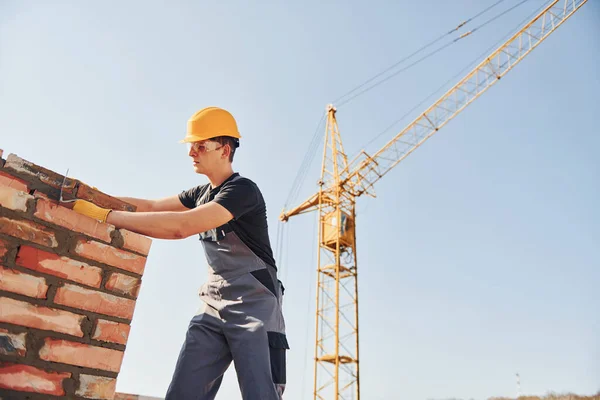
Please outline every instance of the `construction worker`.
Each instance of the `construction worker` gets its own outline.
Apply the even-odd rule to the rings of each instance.
[[[73,210],[115,226],[155,238],[177,239],[199,234],[208,264],[208,280],[198,291],[203,304],[199,312],[191,320],[165,400],[202,400],[215,398],[225,372],[233,359],[242,396],[246,400],[273,400],[282,398],[286,381],[286,353],[288,346],[281,306],[283,286],[276,276],[276,269],[268,234],[265,202],[256,184],[232,171],[232,162],[240,137],[235,119],[228,111],[210,106],[195,113],[188,122],[186,136],[181,142],[186,143],[195,172],[206,176],[210,183],[194,187],[175,196],[159,200],[146,200],[122,197],[121,199],[137,206],[137,212],[112,211],[83,200],[76,201]]]

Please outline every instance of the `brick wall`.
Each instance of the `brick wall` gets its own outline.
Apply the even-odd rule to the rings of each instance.
[[[128,336],[147,255],[151,244],[150,239],[80,215],[68,208],[68,203],[58,204],[59,192],[64,176],[10,154],[4,160],[0,149],[0,399],[112,399]],[[134,207],[99,191],[75,179],[66,179],[63,197],[85,199],[108,208],[134,211]]]

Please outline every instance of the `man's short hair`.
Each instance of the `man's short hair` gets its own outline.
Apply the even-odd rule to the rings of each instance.
[[[220,136],[210,139],[219,143],[224,146],[225,145],[229,145],[230,149],[229,161],[233,163],[234,154],[237,147],[239,147],[239,139],[228,136]]]

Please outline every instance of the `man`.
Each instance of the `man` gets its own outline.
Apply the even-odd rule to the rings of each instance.
[[[283,287],[276,277],[276,267],[269,241],[265,202],[256,184],[232,171],[232,162],[240,137],[236,122],[230,113],[220,108],[210,107],[199,111],[188,121],[187,134],[181,142],[187,143],[195,172],[206,176],[210,183],[192,188],[177,195],[160,200],[122,199],[139,207],[135,213],[102,209],[87,201],[76,200],[73,210],[107,223],[155,238],[177,239],[199,234],[208,263],[208,280],[199,290],[203,305],[200,312],[192,318],[165,400],[195,400],[214,399],[226,370],[233,360],[243,400],[274,400],[282,398],[286,380],[286,351],[289,347],[286,338],[281,305]]]

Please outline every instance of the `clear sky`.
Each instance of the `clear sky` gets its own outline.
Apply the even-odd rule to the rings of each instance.
[[[592,0],[495,86],[377,184],[377,199],[360,199],[358,207],[361,385],[364,400],[474,398],[516,394],[515,373],[520,373],[523,393],[543,394],[550,390],[590,394],[600,390],[600,124],[600,3]],[[185,133],[187,119],[198,109],[214,104],[229,109],[237,118],[243,139],[233,167],[258,184],[266,197],[271,236],[274,245],[280,213],[320,117],[328,102],[495,2],[491,0],[241,2],[176,1],[98,2],[0,0],[0,148],[56,171],[73,176],[114,195],[154,198],[173,195],[207,180],[195,174],[180,139]],[[178,241],[154,241],[148,261],[117,390],[156,396],[164,396],[189,319],[199,306],[197,293],[207,269],[197,237]],[[338,122],[348,153],[355,154],[366,143],[513,29],[544,0],[531,0],[463,40],[338,109]],[[285,313],[290,344],[287,400],[308,399],[312,389],[316,234],[313,214],[289,221],[280,270],[286,286]],[[233,369],[228,370],[218,399],[240,398]],[[320,162],[318,154],[297,201],[316,191]],[[518,2],[508,0],[469,24],[474,27]],[[366,149],[374,152],[409,121],[404,120]]]

